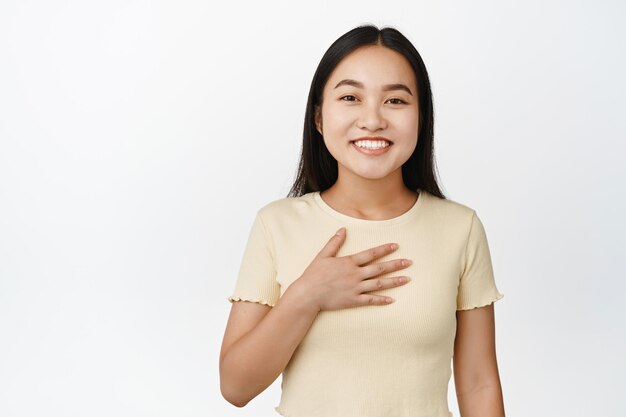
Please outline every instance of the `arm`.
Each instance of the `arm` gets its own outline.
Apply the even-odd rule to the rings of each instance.
[[[298,294],[298,286],[292,285],[285,292],[273,308],[266,305],[250,302],[233,302],[223,341],[220,356],[220,388],[225,399],[237,407],[242,407],[264,390],[280,375],[288,363],[295,350],[308,331],[319,311],[312,305],[301,302],[308,297],[304,294]]]
[[[454,357],[453,355],[455,387],[461,417],[505,417],[502,392],[497,364],[495,344],[495,329],[494,308],[493,303],[487,306],[466,310],[457,310],[457,331],[454,346]]]

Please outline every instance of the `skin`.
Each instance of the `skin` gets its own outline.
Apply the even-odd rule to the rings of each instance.
[[[316,111],[316,126],[330,152],[338,163],[338,179],[332,187],[320,194],[325,201],[336,210],[353,217],[372,220],[381,220],[396,217],[410,209],[418,198],[417,193],[406,188],[402,180],[401,166],[410,156],[416,147],[419,124],[418,103],[415,76],[410,65],[402,55],[390,49],[378,45],[359,48],[344,58],[337,66],[324,87],[322,104]],[[394,301],[388,297],[372,295],[371,291],[403,285],[408,282],[401,275],[382,279],[377,277],[390,271],[400,271],[409,265],[398,259],[378,263],[373,261],[397,250],[389,243],[342,257],[335,256],[346,239],[346,230],[342,229],[332,236],[299,278],[287,288],[274,307],[246,301],[233,302],[220,352],[220,379],[222,396],[234,405],[242,407],[264,390],[280,375],[320,311],[371,305],[382,306]],[[484,307],[457,312],[457,331],[454,348],[454,366],[455,384],[461,417],[504,417],[504,409],[495,353],[494,313],[492,304]],[[383,136],[394,143],[385,154],[375,156],[365,155],[354,149],[350,141],[363,136]],[[402,84],[405,88],[385,89],[390,84]],[[336,88],[344,80],[353,80],[359,83],[348,82]]]

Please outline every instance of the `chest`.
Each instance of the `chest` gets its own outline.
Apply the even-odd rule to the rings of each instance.
[[[456,328],[456,300],[461,264],[462,242],[439,241],[434,233],[427,233],[417,225],[414,229],[392,230],[382,230],[375,233],[348,229],[347,238],[336,256],[347,256],[386,243],[395,242],[399,244],[399,250],[373,261],[380,262],[401,258],[410,258],[414,264],[401,270],[384,274],[380,277],[403,275],[411,276],[411,281],[403,286],[371,292],[372,294],[392,296],[396,302],[383,306],[365,306],[332,311],[320,312],[302,343],[310,346],[331,344],[334,349],[350,351],[356,345],[366,350],[372,339],[392,340],[408,349],[417,349],[449,343],[454,336]],[[321,231],[310,229],[305,238],[292,237],[288,242],[276,242],[278,255],[276,261],[277,279],[281,287],[281,294],[300,276],[332,235],[333,229]]]

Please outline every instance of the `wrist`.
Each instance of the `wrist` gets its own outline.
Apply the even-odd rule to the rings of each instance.
[[[286,299],[285,301],[293,306],[293,308],[304,314],[313,314],[315,315],[321,311],[320,307],[312,293],[309,289],[307,285],[298,280],[296,280],[289,286],[281,298],[282,299]]]

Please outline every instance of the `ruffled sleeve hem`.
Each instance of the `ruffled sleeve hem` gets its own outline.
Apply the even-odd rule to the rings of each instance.
[[[248,298],[244,298],[232,296],[227,298],[229,302],[233,303],[234,302],[241,301],[245,301],[257,303],[264,305],[267,305],[274,308],[275,304],[265,300]]]
[[[504,297],[504,294],[498,292],[495,296],[493,296],[470,302],[457,306],[457,310],[468,310],[472,309],[486,306],[496,302]]]

